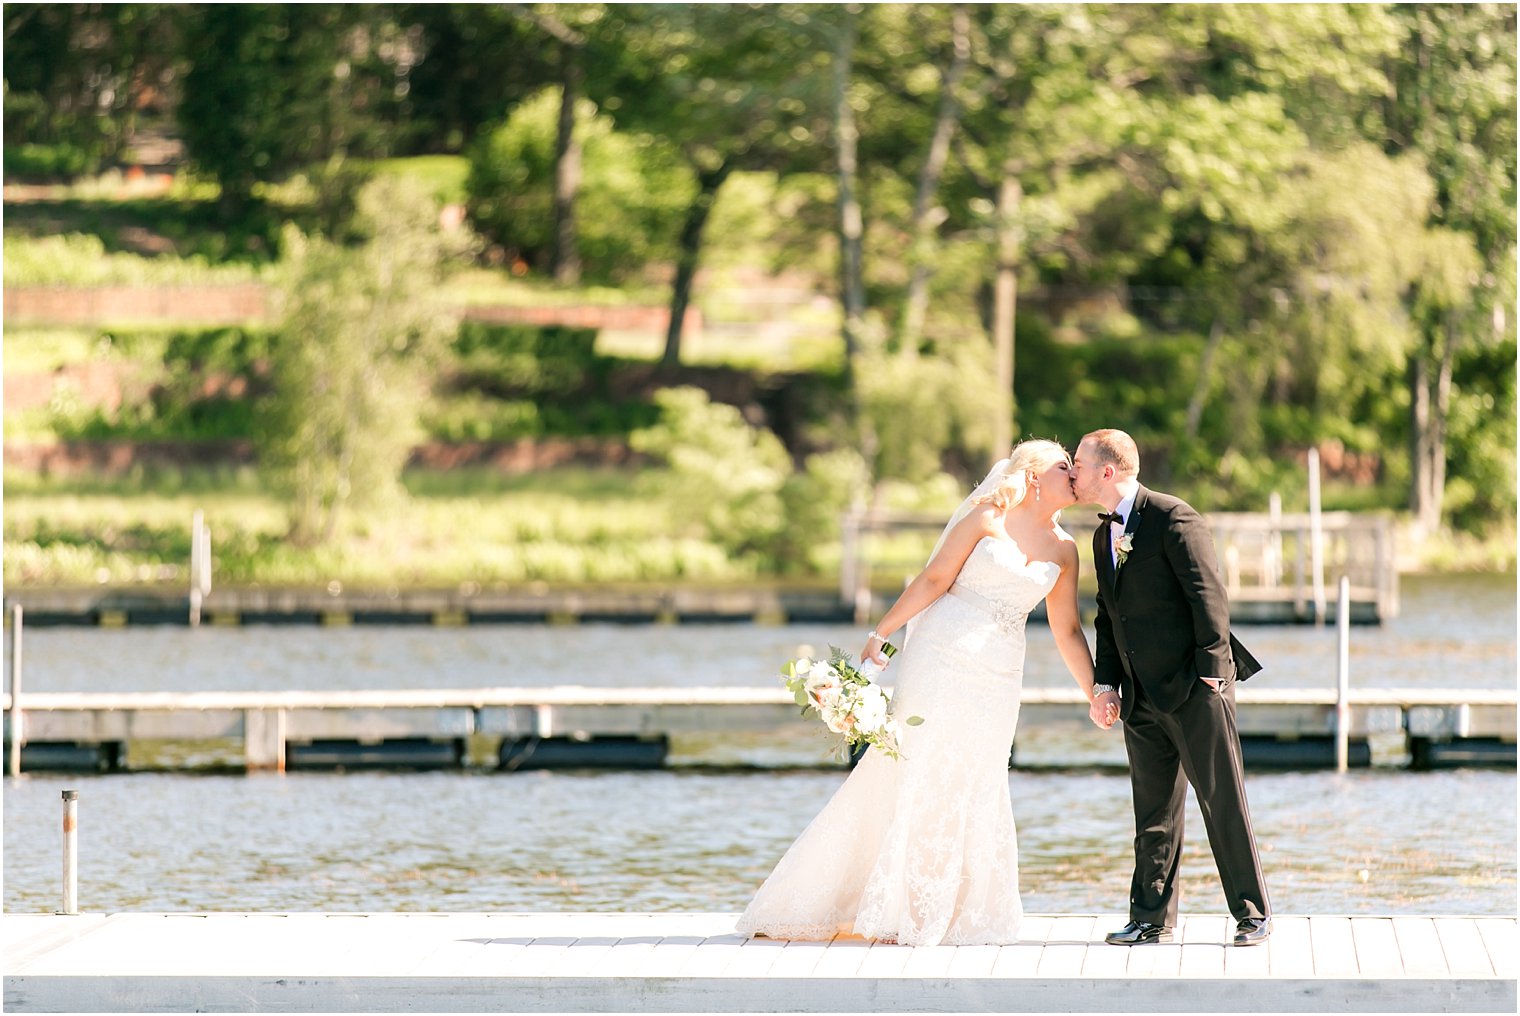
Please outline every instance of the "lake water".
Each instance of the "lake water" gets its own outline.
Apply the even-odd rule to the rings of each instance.
[[[20,912],[53,911],[60,903],[60,790],[80,790],[80,902],[86,910],[556,910],[739,910],[780,854],[845,778],[842,771],[679,769],[657,772],[214,775],[156,772],[70,777],[35,774],[4,782],[4,908]],[[779,663],[803,645],[857,648],[861,632],[846,626],[523,626],[461,628],[29,629],[26,638],[28,690],[98,691],[476,687],[499,685],[769,685]],[[1514,913],[1516,909],[1516,777],[1512,769],[1416,773],[1383,766],[1347,774],[1251,772],[1247,784],[1273,905],[1282,913]],[[1027,909],[1124,914],[1132,834],[1127,776],[1111,768],[1071,769],[1062,762],[1123,764],[1120,735],[1051,731],[1020,739],[1020,760],[1045,764],[1010,772]],[[1513,687],[1516,677],[1514,577],[1405,579],[1400,618],[1382,626],[1352,629],[1352,682],[1369,687]],[[1238,634],[1269,669],[1254,680],[1292,687],[1334,684],[1334,629],[1245,626]],[[813,762],[824,752],[822,740],[802,738],[678,742],[674,761]],[[1182,883],[1188,913],[1225,910],[1196,807],[1191,801]],[[1044,628],[1033,626],[1026,679],[1033,686],[1069,682]]]

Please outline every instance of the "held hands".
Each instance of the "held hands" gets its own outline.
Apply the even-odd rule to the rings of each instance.
[[[1094,697],[1089,707],[1089,716],[1093,723],[1101,729],[1106,730],[1110,729],[1120,716],[1120,700],[1117,692],[1104,692]]]

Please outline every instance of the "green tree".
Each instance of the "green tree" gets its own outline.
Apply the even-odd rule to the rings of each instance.
[[[128,153],[142,111],[158,115],[172,99],[180,51],[176,13],[160,4],[73,4],[27,3],[4,5],[6,165],[27,172],[70,176],[95,170]]]
[[[230,221],[246,215],[257,183],[280,179],[293,170],[338,156],[374,156],[388,153],[392,132],[381,115],[393,101],[397,73],[405,48],[394,45],[395,25],[368,5],[233,4],[185,7],[183,43],[188,66],[177,112],[181,130],[191,160],[221,185],[221,210]]]
[[[1409,358],[1411,469],[1410,506],[1424,531],[1438,530],[1443,521],[1446,483],[1448,418],[1453,411],[1454,373],[1462,353],[1498,346],[1511,336],[1515,314],[1513,284],[1516,225],[1516,12],[1513,5],[1487,4],[1400,4],[1393,10],[1404,33],[1402,59],[1390,63],[1392,88],[1383,105],[1383,147],[1390,153],[1418,153],[1434,182],[1434,200],[1427,213],[1430,225],[1461,233],[1478,257],[1477,269],[1463,281],[1457,255],[1443,259],[1447,271],[1411,292],[1411,312],[1418,330]],[[1445,246],[1449,252],[1463,248],[1464,242],[1452,236]]]
[[[700,261],[708,219],[724,184],[735,171],[772,171],[779,176],[818,164],[815,153],[827,123],[822,104],[826,86],[827,57],[820,52],[813,16],[796,5],[758,5],[741,10],[719,5],[616,5],[596,28],[603,40],[616,40],[616,64],[590,88],[621,130],[661,137],[679,155],[693,182],[675,242],[675,268],[663,362],[668,368],[679,363],[683,323]]]
[[[427,394],[425,369],[455,325],[436,297],[441,267],[452,245],[437,229],[437,205],[422,186],[404,177],[380,177],[360,191],[356,227],[366,239],[352,249],[287,228],[286,280],[281,290],[279,337],[271,352],[272,393],[267,401],[260,436],[260,460],[275,486],[291,498],[291,538],[302,545],[329,541],[339,534],[349,511],[374,508],[399,495],[399,476],[419,432],[418,417]]]
[[[586,98],[577,107],[577,135],[583,150],[583,174],[576,199],[578,260],[590,276],[603,281],[628,277],[649,263],[672,258],[675,226],[689,198],[691,185],[671,147],[652,135],[616,131],[612,120]],[[552,270],[560,222],[556,214],[557,139],[561,89],[551,86],[517,107],[505,122],[480,136],[470,150],[470,170],[466,185],[471,219],[483,235],[542,270]]]

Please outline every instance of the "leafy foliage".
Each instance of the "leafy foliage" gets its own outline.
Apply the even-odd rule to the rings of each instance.
[[[604,280],[629,276],[650,261],[670,257],[677,219],[693,188],[669,149],[655,136],[617,133],[610,119],[585,100],[577,106],[577,128],[584,140],[584,176],[576,203],[580,250],[588,275]],[[511,255],[539,267],[546,265],[553,231],[553,161],[559,101],[558,89],[545,89],[518,107],[505,122],[483,134],[470,150],[469,213],[477,229]]]
[[[418,431],[418,417],[426,391],[419,367],[433,359],[453,324],[434,298],[448,244],[436,227],[436,209],[429,195],[411,180],[381,177],[359,193],[357,226],[368,238],[353,250],[293,232],[287,238],[289,272],[282,297],[281,332],[271,352],[271,392],[260,437],[261,460],[275,484],[292,498],[292,538],[306,544],[333,538],[348,506],[373,507],[394,501],[400,492],[398,480]]]

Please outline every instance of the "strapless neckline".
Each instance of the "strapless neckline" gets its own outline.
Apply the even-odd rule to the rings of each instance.
[[[1015,551],[1024,562],[1024,567],[1029,568],[1044,566],[1052,567],[1059,571],[1060,566],[1056,562],[1030,558],[1014,540],[988,536],[982,537],[979,543],[988,542],[994,546],[1006,546]]]

